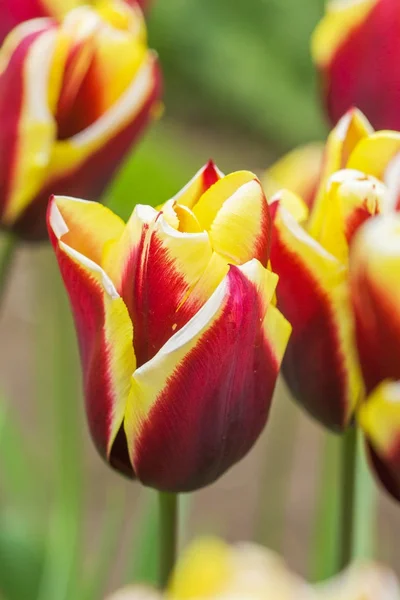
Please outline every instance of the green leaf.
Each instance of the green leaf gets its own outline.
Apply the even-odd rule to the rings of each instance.
[[[14,508],[26,508],[27,501],[31,504],[36,496],[35,492],[38,480],[39,471],[38,466],[32,458],[32,454],[26,439],[17,420],[4,396],[0,396],[0,457],[1,485],[3,496]]]
[[[37,598],[43,569],[44,557],[44,540],[32,528],[31,524],[18,513],[3,512],[0,519],[0,596],[9,600],[32,600]]]

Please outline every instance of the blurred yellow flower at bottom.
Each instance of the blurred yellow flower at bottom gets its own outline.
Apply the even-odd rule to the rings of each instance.
[[[196,542],[188,549],[179,562],[171,580],[167,594],[167,598],[174,600],[182,600],[200,598],[246,598],[257,599],[272,598],[282,600],[294,599],[296,594],[305,584],[289,572],[281,559],[273,553],[251,543],[243,543],[231,546],[219,540],[211,538],[205,538]]]
[[[196,541],[184,552],[177,565],[164,595],[141,586],[126,588],[106,600],[276,600],[400,600],[400,590],[397,578],[391,570],[374,562],[368,561],[354,564],[334,578],[321,584],[311,585],[290,571],[283,560],[275,553],[260,546],[249,543],[242,543],[231,546],[215,538],[204,538]]]

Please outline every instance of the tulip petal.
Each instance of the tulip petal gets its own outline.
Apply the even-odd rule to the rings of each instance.
[[[140,131],[150,115],[150,110],[159,94],[160,90],[160,74],[155,56],[149,52],[141,66],[137,75],[131,84],[116,102],[94,122],[85,129],[67,140],[61,141],[55,146],[50,165],[48,179],[53,186],[56,181],[77,170],[82,171],[80,177],[86,174],[87,183],[97,191],[89,195],[97,198],[104,187],[115,167],[115,154],[123,154],[132,143],[133,135]]]
[[[268,205],[263,191],[259,181],[253,173],[246,171],[239,171],[226,176],[221,179],[205,192],[193,209],[194,213],[202,227],[209,232],[210,237],[214,250],[229,261],[235,264],[242,264],[255,257],[264,265],[268,263],[271,225]]]
[[[400,319],[398,307],[398,301],[400,294],[400,281],[399,277],[400,261],[400,214],[382,215],[370,220],[361,228],[354,241],[350,257],[350,285],[355,319],[358,351],[362,370],[368,392],[385,379],[400,379]]]
[[[204,193],[215,183],[224,176],[223,174],[214,163],[211,160],[199,170],[195,175],[173,198],[174,202],[192,209],[196,204]]]
[[[58,140],[65,140],[84,130],[95,122],[113,106],[124,93],[135,78],[147,54],[144,20],[141,11],[131,9],[123,2],[105,2],[99,4],[96,10],[86,6],[82,6],[67,14],[62,25],[62,33],[70,39],[70,47],[57,107],[56,116],[58,127]]]
[[[55,62],[63,60],[63,48],[59,44],[56,31],[50,21],[44,19],[33,21],[16,29],[1,49],[0,58],[0,119],[3,124],[0,133],[0,152],[2,159],[0,166],[0,206],[2,223],[6,226],[10,226],[27,206],[33,196],[37,193],[45,178],[56,133],[55,123],[47,107],[47,99],[51,92],[46,83],[49,73]]]
[[[309,214],[309,210],[307,206],[300,196],[286,189],[281,189],[271,198],[270,203],[273,204],[278,201],[281,206],[286,208],[295,219],[298,223],[304,223],[307,221]]]
[[[378,476],[391,495],[400,501],[400,383],[386,380],[373,390],[365,403],[361,405],[359,413],[359,421],[369,443],[372,463]]]
[[[173,491],[188,491],[211,483],[229,467],[243,457],[256,440],[266,421],[281,359],[280,355],[271,353],[281,351],[285,334],[289,335],[290,326],[283,319],[280,325],[272,315],[264,329],[261,324],[276,283],[276,277],[254,260],[241,267],[231,267],[227,276],[199,312],[163,346],[154,358],[137,370],[133,376],[134,383],[125,418],[125,429],[132,462],[138,477],[144,484]],[[265,344],[265,335],[274,331],[274,319],[281,341],[274,345],[269,341]]]
[[[360,170],[370,174],[369,170],[364,170],[363,168],[348,164],[349,158],[353,152],[358,146],[362,140],[366,139],[373,133],[373,129],[363,114],[358,109],[351,109],[342,117],[334,128],[329,134],[325,148],[319,187],[317,191],[311,214],[309,226],[312,230],[314,221],[318,221],[323,217],[325,209],[326,194],[326,190],[329,179],[335,172],[346,167]]]
[[[53,230],[57,229],[60,238],[62,234],[63,242],[99,265],[102,266],[104,247],[120,238],[125,228],[124,221],[109,209],[101,204],[80,199],[62,196],[55,196],[51,199],[58,211],[54,209],[52,226]],[[56,219],[59,212],[60,218]]]
[[[83,368],[86,406],[90,430],[96,446],[103,457],[113,460],[111,453],[113,444],[121,427],[125,410],[125,405],[130,391],[132,374],[136,367],[133,345],[133,337],[132,324],[126,307],[107,274],[95,262],[64,242],[64,236],[68,234],[68,226],[54,199],[49,206],[48,224],[50,236],[55,250],[61,273],[69,295],[76,326]],[[126,459],[125,471],[132,471]],[[118,463],[119,468],[125,467]],[[117,462],[119,457],[114,457]]]
[[[304,230],[284,208],[276,204],[272,207],[275,212],[271,253],[272,268],[280,277],[277,291],[278,307],[293,326],[293,330],[282,366],[285,378],[295,398],[316,418],[330,428],[341,429],[347,425],[361,394],[362,386],[354,350],[353,331],[346,280],[347,274],[345,267],[310,236]]]
[[[325,195],[319,204],[318,214],[314,214],[312,219],[308,225],[308,232],[315,239],[329,252],[333,254],[343,265],[348,263],[348,247],[355,233],[362,223],[382,210],[387,193],[386,187],[378,180],[359,171],[348,169],[342,169],[330,177],[327,183]]]
[[[400,133],[393,131],[379,131],[360,141],[350,155],[348,163],[348,168],[357,169],[375,177],[379,179],[384,180],[385,175],[388,165],[391,161],[400,151]]]
[[[378,0],[354,0],[347,2],[328,2],[326,12],[326,16],[322,19],[313,33],[312,42],[312,52],[313,58],[319,68],[326,67],[332,60],[341,44],[343,44],[352,32],[363,23],[376,4]],[[341,115],[346,111],[342,111]]]
[[[183,233],[173,228],[167,223],[162,214],[153,209],[139,205],[135,210],[118,245],[106,260],[106,271],[113,273],[120,273],[119,278],[113,277],[116,282],[116,287],[127,305],[134,327],[134,343],[138,365],[142,365],[153,357],[174,332],[179,330],[192,315],[186,311],[178,313],[179,309],[203,274],[212,256],[212,250],[207,233],[203,231],[199,233]]]
[[[307,207],[311,208],[313,204],[316,192],[318,188],[323,162],[323,145],[318,143],[313,143],[295,149],[288,153],[271,166],[266,172],[262,180],[262,184],[266,195],[269,200],[278,192],[284,188],[286,188],[303,199]]]

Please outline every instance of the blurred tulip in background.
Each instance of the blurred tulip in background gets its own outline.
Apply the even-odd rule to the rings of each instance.
[[[145,24],[140,9],[115,0],[99,5],[98,9],[82,6],[68,13],[59,24],[51,18],[34,19],[18,26],[9,34],[0,51],[1,70],[0,75],[0,153],[3,158],[0,167],[0,225],[28,239],[42,239],[45,235],[45,215],[49,194],[58,193],[80,195],[97,201],[121,162],[156,111],[160,90],[160,73],[155,55],[147,48]]]
[[[312,40],[312,50],[314,61],[319,71],[321,80],[321,90],[328,117],[333,125],[352,107],[357,107],[362,111],[376,129],[389,129],[400,130],[400,8],[398,0],[354,0],[346,2],[334,0],[327,3],[326,13],[316,28]]]
[[[84,0],[62,0],[61,2],[56,0],[19,0],[15,1],[5,0],[0,0],[0,44],[6,36],[14,27],[23,22],[32,19],[44,17],[51,17],[58,20],[62,20],[69,11],[79,6],[87,4],[95,4],[95,2],[84,2]],[[133,7],[143,7],[148,4],[146,0],[116,0],[119,2],[124,2]],[[100,0],[97,5],[101,4],[105,5],[111,0]]]

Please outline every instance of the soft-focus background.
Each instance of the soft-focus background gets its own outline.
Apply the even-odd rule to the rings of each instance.
[[[114,474],[100,461],[88,438],[81,395],[79,366],[65,294],[59,282],[51,253],[47,247],[31,246],[20,249],[1,316],[0,377],[1,384],[0,427],[1,494],[0,529],[0,591],[7,600],[95,600],[134,577],[151,579],[154,549],[142,539],[153,513],[154,495]],[[261,173],[278,155],[302,142],[325,138],[326,129],[318,103],[317,86],[309,54],[309,37],[323,10],[323,0],[154,0],[149,17],[150,45],[158,50],[165,74],[165,113],[128,161],[108,193],[107,200],[112,208],[127,218],[136,202],[159,204],[178,191],[205,161],[212,157],[225,173],[242,167]],[[307,557],[323,531],[312,526],[318,513],[316,499],[327,435],[292,404],[282,384],[277,390],[269,426],[253,452],[215,485],[183,501],[183,514],[188,538],[199,531],[217,532],[230,540],[255,538],[282,552],[293,568],[308,576],[318,575],[318,560]],[[398,569],[400,510],[380,493],[379,498],[379,556]],[[323,474],[333,482],[336,464]],[[330,450],[336,445],[332,436]]]

